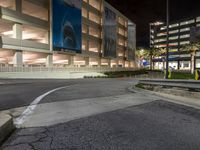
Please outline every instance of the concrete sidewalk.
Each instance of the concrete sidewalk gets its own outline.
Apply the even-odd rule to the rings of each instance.
[[[174,95],[166,93],[163,93],[147,90],[134,87],[135,88],[131,87],[129,89],[130,91],[139,93],[144,95],[145,96],[150,96],[148,95],[156,96],[158,98],[162,98],[163,100],[175,103],[182,105],[189,106],[187,107],[192,107],[198,109],[200,109],[200,97],[198,98],[189,98],[187,97]]]
[[[136,93],[133,94],[129,93],[131,94],[126,94],[122,95],[96,98],[90,98],[77,100],[48,103],[39,104],[33,113],[27,117],[26,121],[21,125],[22,128],[27,127],[33,127],[48,126],[67,122],[73,120],[82,118],[102,113],[116,110],[121,109],[128,107],[142,104],[151,102],[157,100],[159,100],[152,97],[141,97],[141,95]]]

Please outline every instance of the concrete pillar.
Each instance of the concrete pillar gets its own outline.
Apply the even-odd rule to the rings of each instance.
[[[122,67],[125,68],[125,62],[127,61],[123,60],[123,62]]]
[[[13,38],[20,39],[22,39],[22,25],[20,24],[14,24],[13,27]]]
[[[22,67],[23,65],[23,53],[20,51],[16,51],[13,58],[13,63],[14,67]]]
[[[89,57],[85,57],[85,66],[89,66]]]
[[[111,59],[108,59],[108,67],[111,67]]]
[[[21,13],[22,11],[22,0],[15,0],[16,7],[16,11]]]
[[[116,67],[119,67],[119,60],[116,60]]]
[[[130,69],[131,67],[131,61],[129,61],[128,66]]]
[[[46,67],[52,67],[53,65],[53,55],[51,54],[49,54],[46,59]]]
[[[69,56],[68,63],[68,65],[73,66],[74,66],[74,56]]]
[[[23,66],[23,55],[22,51],[16,51],[13,58],[13,64],[15,67],[19,67]],[[13,27],[13,38],[20,39],[22,39],[22,25],[20,24],[14,24]]]

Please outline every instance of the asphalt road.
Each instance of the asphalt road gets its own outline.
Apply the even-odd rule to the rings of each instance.
[[[122,94],[127,93],[126,88],[131,85],[131,82],[135,82],[131,79],[98,79],[94,80],[90,79],[81,80],[83,79],[75,80],[0,80],[0,83],[6,83],[4,84],[0,84],[0,111],[19,107],[27,106],[36,98],[42,94],[56,88],[64,86],[71,86],[66,89],[64,95],[63,93],[61,94],[58,92],[49,95],[44,99],[43,99],[41,103],[51,102],[56,101],[62,101],[86,98],[99,97],[103,97]]]
[[[66,88],[52,93],[44,98],[31,115],[27,118],[26,123],[28,124],[25,128],[17,129],[5,143],[1,146],[0,150],[200,150],[200,110],[180,105],[174,103],[166,102],[163,98],[148,94],[142,93],[131,93],[126,89],[137,81],[130,79],[89,79],[85,80],[35,80],[7,81],[8,85],[0,85],[0,106],[1,110],[29,105],[35,98],[44,93],[57,87],[70,86]]]
[[[19,129],[15,132],[11,138],[6,142],[2,148],[4,150],[200,150],[200,111],[190,108],[163,101],[155,101],[153,102],[114,111],[92,116],[76,120],[70,122],[47,127]]]

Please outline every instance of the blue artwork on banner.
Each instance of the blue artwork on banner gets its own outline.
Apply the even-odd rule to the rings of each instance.
[[[82,0],[53,0],[52,6],[53,8],[53,49],[58,51],[63,50],[63,51],[68,50],[70,50],[75,51],[80,53],[81,52],[82,44],[82,12],[81,10]]]
[[[104,18],[105,16],[104,27],[104,56],[107,57],[116,57],[117,41],[117,17],[115,13],[111,10],[109,8],[105,7],[105,14]]]

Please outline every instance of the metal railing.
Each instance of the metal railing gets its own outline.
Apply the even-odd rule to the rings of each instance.
[[[3,72],[98,72],[100,73],[112,71],[133,71],[137,69],[131,68],[118,68],[102,67],[74,67],[76,66],[69,67],[71,66],[67,67],[45,67],[41,66],[37,67],[33,66],[23,67],[25,66],[21,67],[5,66],[1,66],[0,64],[0,73]]]
[[[159,86],[172,87],[184,88],[191,89],[198,89],[199,91],[200,87],[200,81],[190,80],[166,80],[162,79],[164,80],[139,80],[139,82],[140,84],[151,85]]]

